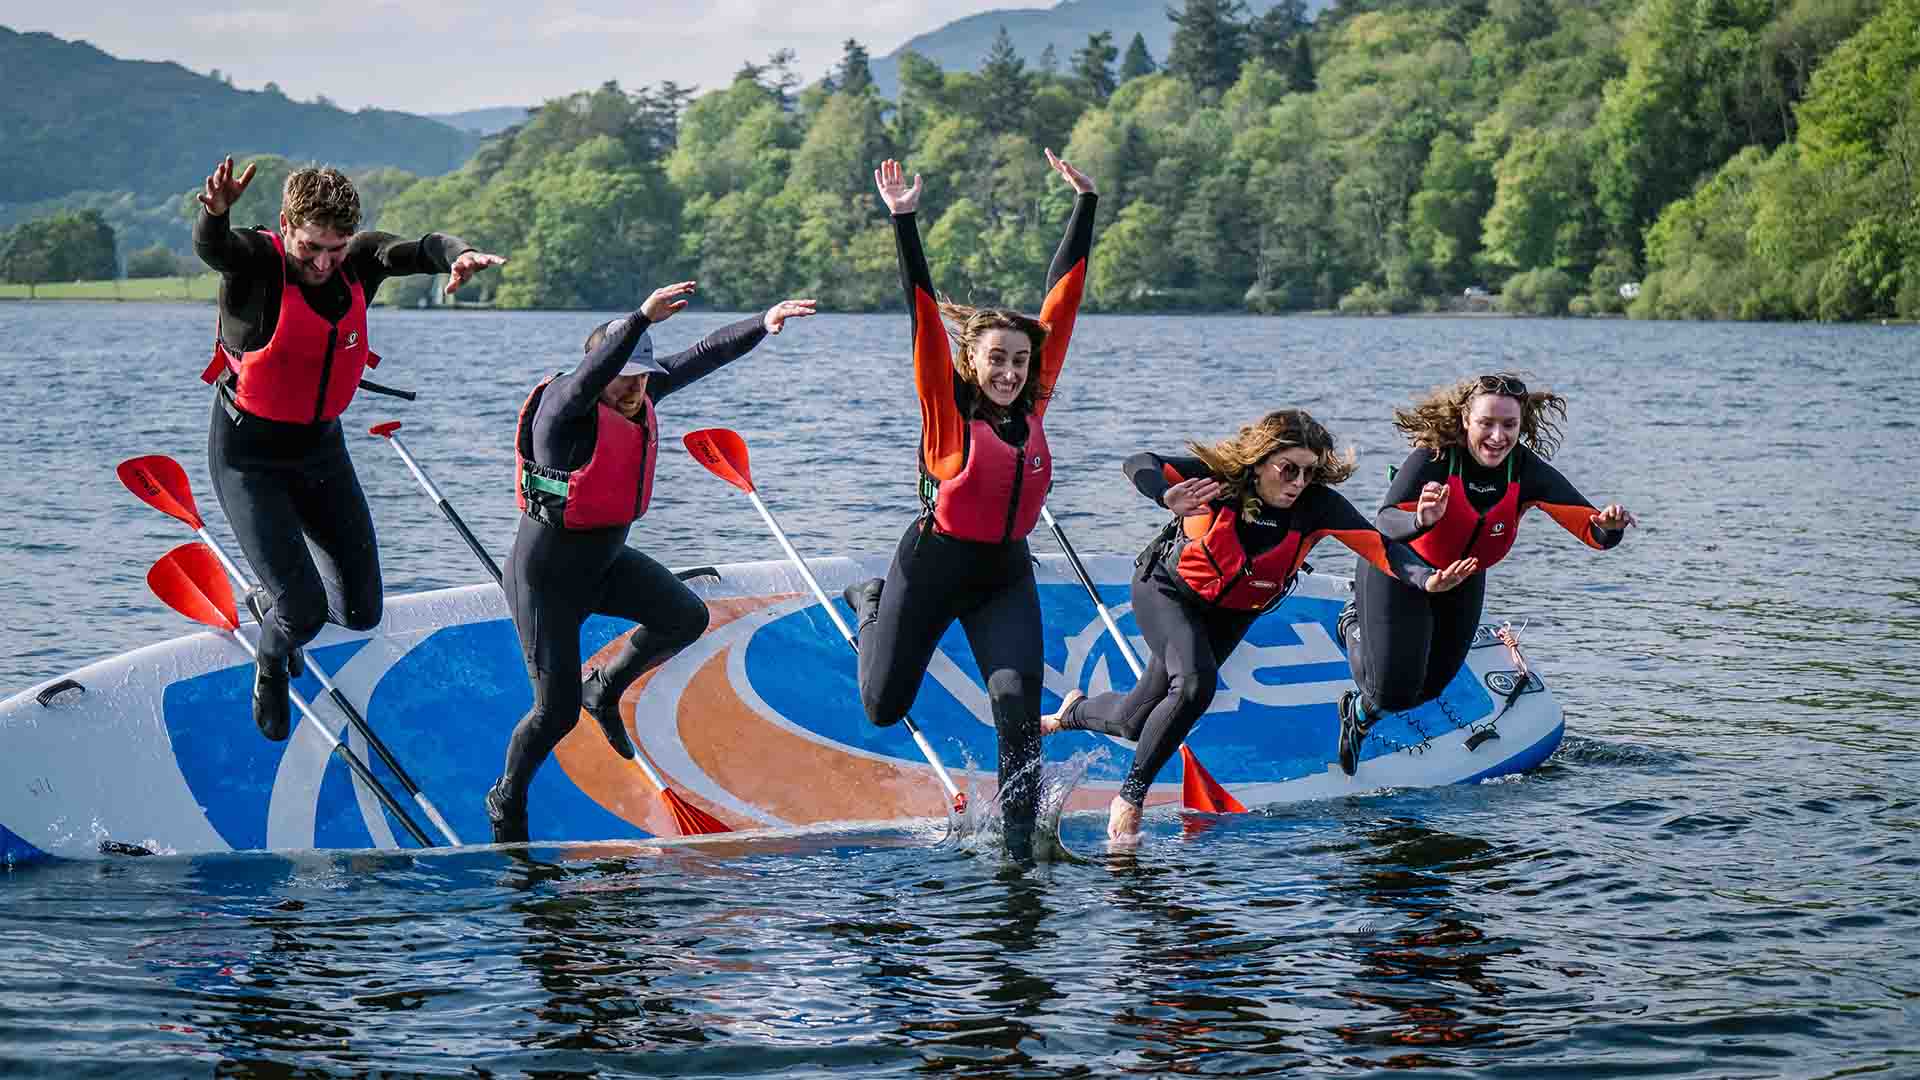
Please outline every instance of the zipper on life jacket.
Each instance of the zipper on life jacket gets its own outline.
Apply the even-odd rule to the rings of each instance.
[[[1015,448],[1015,471],[1011,494],[1006,514],[1002,543],[1010,542],[1012,529],[1020,504],[1020,497],[1023,484],[1026,462],[1024,442]]]
[[[642,443],[641,467],[636,478],[635,505],[636,519],[644,510],[641,500],[646,490],[651,463],[650,458],[656,451],[657,445],[652,432],[646,421],[642,420],[639,425],[641,429]]]
[[[338,324],[333,324],[330,329],[320,375],[313,420],[315,424],[322,422],[326,398],[330,382],[330,376],[338,333]]]

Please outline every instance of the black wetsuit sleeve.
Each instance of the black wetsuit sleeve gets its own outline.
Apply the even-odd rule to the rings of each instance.
[[[275,265],[277,255],[270,240],[257,230],[247,229],[236,232],[231,228],[229,214],[213,215],[202,207],[196,218],[193,230],[193,245],[195,253],[209,268],[230,278],[251,278],[273,276],[277,282],[278,269]]]
[[[1415,448],[1395,474],[1373,524],[1387,541],[1403,543],[1416,539],[1428,530],[1419,526],[1416,510],[1421,491],[1427,482],[1447,483],[1450,459],[1444,454],[1435,460],[1430,450]]]
[[[1129,457],[1123,464],[1123,471],[1139,492],[1159,506],[1165,507],[1164,498],[1166,491],[1175,483],[1188,479],[1209,475],[1209,470],[1200,459],[1192,457],[1167,457],[1149,452],[1142,452]]]
[[[749,352],[767,336],[763,314],[756,314],[727,325],[707,336],[690,348],[659,360],[666,372],[653,375],[648,382],[648,395],[656,404],[667,396],[701,379]]]
[[[474,248],[459,238],[445,234],[429,233],[414,241],[383,232],[362,232],[352,236],[347,251],[347,261],[362,284],[369,304],[382,281],[390,277],[447,273],[461,254]]]
[[[1319,539],[1331,536],[1364,560],[1413,588],[1423,589],[1433,570],[1420,556],[1404,543],[1387,539],[1339,492],[1323,485],[1307,488],[1310,493],[1296,504],[1293,525],[1304,537],[1300,557],[1303,562]]]
[[[1093,192],[1076,197],[1065,232],[1049,266],[1046,282],[1046,293],[1053,293],[1061,281],[1087,260],[1091,251],[1098,195]]]
[[[1599,509],[1588,500],[1553,466],[1526,447],[1518,447],[1514,453],[1523,455],[1518,465],[1521,513],[1536,507],[1544,511],[1572,535],[1595,550],[1610,550],[1624,539],[1625,530],[1602,530],[1591,524]]]
[[[561,423],[594,415],[596,405],[605,389],[620,372],[651,323],[649,318],[640,311],[635,311],[611,327],[598,348],[586,354],[577,368],[553,379],[542,396],[539,418],[544,422]]]

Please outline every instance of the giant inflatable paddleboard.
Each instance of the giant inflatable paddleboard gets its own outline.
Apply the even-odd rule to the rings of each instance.
[[[264,741],[251,719],[252,663],[229,637],[200,632],[104,660],[0,702],[0,862],[113,854],[409,847],[410,840],[300,714],[289,741]],[[712,612],[706,636],[629,690],[621,705],[637,740],[681,796],[739,830],[942,817],[944,794],[903,727],[874,728],[860,707],[853,655],[788,563],[729,564],[690,583]],[[1346,580],[1308,573],[1278,611],[1265,615],[1223,666],[1218,694],[1188,742],[1206,769],[1247,807],[1397,787],[1469,783],[1540,764],[1563,738],[1562,711],[1536,675],[1522,679],[1507,649],[1483,626],[1466,664],[1438,701],[1378,722],[1351,778],[1335,766],[1336,703],[1350,676],[1332,628],[1350,587]],[[330,627],[308,647],[466,843],[490,839],[481,797],[501,770],[506,739],[532,701],[522,658],[501,591],[491,583],[388,598],[383,624],[370,634]],[[671,818],[637,766],[613,754],[595,723],[581,722],[562,743],[530,789],[530,828],[534,841],[624,840],[676,835]],[[977,807],[993,796],[996,746],[986,689],[957,624],[941,642],[912,714]],[[1047,710],[1072,686],[1094,693],[1131,686],[1133,678],[1084,591],[1058,557],[1040,559]],[[1049,760],[1102,748],[1068,809],[1105,809],[1132,759],[1129,744],[1076,731],[1047,739]],[[1128,612],[1129,558],[1099,557],[1088,567],[1139,655],[1147,653]],[[384,778],[388,775],[309,674],[294,684],[328,726]],[[812,568],[831,594],[852,581],[885,573],[885,559],[816,561]],[[584,626],[582,656],[595,657],[632,625],[598,616]],[[1178,756],[1151,789],[1149,805],[1180,801]]]

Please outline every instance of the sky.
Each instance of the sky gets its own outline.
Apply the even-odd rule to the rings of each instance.
[[[323,94],[345,109],[373,106],[425,113],[532,104],[615,80],[630,89],[667,80],[708,90],[722,87],[745,60],[760,61],[779,47],[797,50],[796,69],[808,82],[826,73],[841,56],[841,42],[853,36],[878,58],[915,36],[972,13],[994,9],[1051,7],[1053,0],[867,0],[861,3],[808,0],[416,0],[412,4],[373,0],[186,2],[179,0],[104,0],[66,5],[37,0],[0,0],[0,26],[86,41],[119,58],[172,61],[199,73],[219,68],[241,89],[258,89],[271,80],[297,101]]]

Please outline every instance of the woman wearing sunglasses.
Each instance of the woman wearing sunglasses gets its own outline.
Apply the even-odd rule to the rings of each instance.
[[[1406,543],[1440,577],[1453,578],[1463,588],[1422,591],[1364,566],[1357,568],[1353,599],[1341,614],[1339,628],[1358,690],[1342,695],[1338,758],[1343,771],[1352,776],[1366,732],[1381,713],[1406,710],[1439,696],[1466,658],[1482,614],[1486,571],[1512,548],[1520,516],[1536,506],[1593,549],[1609,550],[1638,519],[1618,503],[1597,510],[1547,461],[1562,440],[1557,421],[1566,418],[1566,400],[1550,391],[1530,390],[1517,375],[1502,373],[1471,378],[1436,390],[1395,414],[1395,424],[1416,448],[1394,475],[1375,524],[1388,540]]]
[[[1291,587],[1312,548],[1322,537],[1333,536],[1379,571],[1406,581],[1409,589],[1446,590],[1461,579],[1436,573],[1403,545],[1388,544],[1358,510],[1332,488],[1354,473],[1353,455],[1335,456],[1333,436],[1304,410],[1280,410],[1211,445],[1189,443],[1193,457],[1165,457],[1145,452],[1128,459],[1123,468],[1140,492],[1176,515],[1139,557],[1131,591],[1133,614],[1154,653],[1147,671],[1130,691],[1086,697],[1077,689],[1068,692],[1058,712],[1042,720],[1043,734],[1072,729],[1091,730],[1138,741],[1134,762],[1110,808],[1109,839],[1124,842],[1136,836],[1148,786],[1214,699],[1220,666],[1261,614],[1275,608]]]

